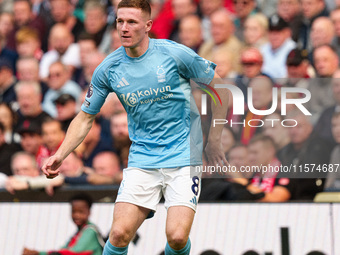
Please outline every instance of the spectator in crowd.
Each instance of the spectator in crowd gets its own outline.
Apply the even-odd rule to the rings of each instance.
[[[15,127],[17,123],[17,115],[10,106],[9,104],[5,103],[0,103],[0,123],[2,123],[5,129],[4,131],[5,139],[6,143],[10,144],[15,143],[19,143],[20,141],[20,136],[16,133],[15,128]]]
[[[332,85],[332,95],[335,101],[335,104],[325,109],[321,114],[314,128],[314,132],[318,134],[323,138],[327,140],[334,145],[337,142],[332,134],[332,117],[336,112],[340,112],[340,69],[336,69],[338,70],[334,72],[332,79],[333,78],[331,83]]]
[[[12,69],[15,70],[15,63],[18,57],[16,52],[6,46],[9,35],[12,32],[14,24],[13,23],[13,15],[10,13],[5,12],[1,12],[1,7],[0,10],[0,59],[5,59],[9,62]]]
[[[73,37],[67,26],[64,24],[56,24],[51,28],[49,36],[49,46],[50,50],[44,54],[41,60],[39,74],[41,79],[45,80],[48,78],[50,65],[57,61],[61,61],[65,65],[70,67],[71,74],[74,70],[74,69],[81,66],[80,57],[79,46],[73,42]]]
[[[302,50],[298,48],[294,48],[296,49],[291,50],[287,57],[286,63],[288,76],[287,79],[283,79],[284,83],[283,84],[284,86],[293,87],[308,88],[309,84],[309,80],[308,79],[312,77],[309,75],[310,69],[312,69],[308,60],[308,54],[307,50]]]
[[[85,5],[84,11],[85,10],[84,31],[89,34],[93,35],[97,45],[100,52],[105,53],[109,53],[110,49],[111,34],[111,28],[107,24],[107,16],[105,7],[101,3],[93,1],[88,1]]]
[[[72,95],[68,94],[62,94],[53,102],[55,102],[57,110],[57,120],[59,120],[62,124],[63,130],[66,132],[67,129],[74,117],[76,116],[77,112],[77,105],[76,100]]]
[[[85,62],[83,68],[83,69],[85,80],[88,83],[86,84],[90,84],[92,77],[93,74],[98,65],[105,59],[105,55],[98,51],[96,51],[89,53],[85,58]]]
[[[85,65],[86,67],[89,61],[89,55],[98,51],[94,37],[94,36],[84,32],[79,35],[78,43],[80,51],[80,54],[81,66],[75,70],[73,77],[73,80],[77,82],[82,89],[84,89],[88,87],[90,81],[86,76],[84,72],[85,72]]]
[[[54,184],[55,185],[62,182],[62,177],[59,177],[53,180],[52,179],[48,179],[44,176],[40,175],[40,171],[38,165],[35,160],[35,157],[29,153],[25,152],[17,152],[12,156],[11,161],[11,165],[13,176],[8,177],[6,184],[6,190],[14,195],[15,191],[33,189],[41,189],[46,187],[46,186]]]
[[[88,172],[92,172],[92,170],[84,166],[83,162],[80,156],[74,151],[73,150],[65,159],[59,168],[61,177],[60,181],[50,183],[46,188],[46,192],[51,196],[53,196],[55,188],[61,186],[65,184],[70,185],[84,185],[89,184],[88,180],[87,182]]]
[[[325,189],[329,191],[339,191],[340,189],[340,174],[339,174],[337,166],[339,166],[340,162],[340,113],[338,112],[333,113],[333,114],[331,122],[332,122],[331,128],[334,139],[335,140],[337,144],[334,148],[331,154],[330,161],[330,167],[327,174],[327,177],[325,185]]]
[[[320,116],[321,112],[328,107],[332,106],[335,102],[332,93],[332,85],[331,83],[333,75],[338,68],[339,64],[339,58],[336,53],[334,49],[329,45],[323,45],[316,48],[313,53],[313,57],[315,65],[316,73],[317,74],[316,79],[311,79],[310,83],[308,88],[311,94],[311,99],[306,104],[307,109],[310,111],[313,117],[312,121],[315,124],[317,120]]]
[[[279,159],[283,166],[294,167],[298,168],[300,166],[304,167],[311,164],[315,164],[315,166],[321,166],[329,163],[330,155],[333,148],[327,141],[319,137],[317,133],[313,132],[313,127],[310,116],[305,116],[300,110],[296,109],[291,111],[287,114],[287,119],[295,119],[298,125],[289,128],[289,134],[291,142],[283,148],[279,156]],[[311,176],[311,173],[307,173],[284,175],[282,172],[278,179],[278,183],[285,187],[289,191],[291,199],[310,200],[314,198],[315,194],[323,190],[324,184],[325,173],[320,175],[316,173],[315,177]]]
[[[72,152],[63,162],[60,167],[60,173],[64,176],[66,185],[67,184],[82,184],[87,183],[86,180],[87,175],[85,172],[85,168],[81,158],[77,154],[76,152]]]
[[[53,190],[53,188],[62,184],[79,185],[84,185],[88,184],[93,185],[101,185],[118,184],[121,182],[123,174],[120,168],[120,161],[118,157],[115,153],[108,151],[103,151],[96,154],[93,160],[93,164],[94,168],[85,167],[80,157],[74,152],[69,155],[66,161],[66,163],[61,165],[60,170],[63,180],[62,182],[56,182],[51,184],[48,188],[48,190]]]
[[[224,154],[227,155],[232,147],[233,147],[236,141],[236,136],[231,128],[227,126],[224,126],[222,132],[221,137],[221,141],[223,149]]]
[[[263,45],[268,42],[268,21],[267,17],[260,13],[256,13],[256,14],[251,15],[245,20],[244,25],[243,35],[245,44],[250,47],[260,48]]]
[[[303,17],[302,21],[303,21],[299,29],[299,34],[298,45],[304,49],[311,50],[311,43],[309,39],[309,36],[311,29],[312,24],[316,18],[323,16],[328,16],[329,14],[326,5],[325,0],[301,0],[301,4]]]
[[[82,153],[82,156],[85,166],[92,167],[93,161],[93,159],[97,153],[104,151],[114,151],[114,150],[111,137],[107,136],[105,130],[101,125],[100,120],[99,118],[96,118],[88,134],[83,141],[81,145],[83,149],[81,153]]]
[[[2,48],[2,46],[7,44],[7,39],[9,35],[14,28],[14,18],[12,12],[8,12],[5,11],[1,12],[0,13],[0,41],[4,44],[0,47]],[[0,10],[2,10],[1,8],[0,6]]]
[[[120,47],[121,47],[121,41],[120,41],[117,29],[114,27],[113,29],[112,27],[111,34],[111,38],[110,49],[110,53],[114,51]]]
[[[180,43],[181,43],[195,51],[197,53],[198,50],[203,42],[202,27],[200,18],[196,15],[188,15],[180,20],[179,25],[179,37]]]
[[[314,64],[313,59],[313,53],[314,49],[320,46],[325,45],[331,45],[333,41],[335,34],[335,29],[333,24],[330,18],[326,17],[319,17],[314,20],[314,21],[312,25],[310,35],[310,39],[311,51],[309,55],[309,59],[312,65]]]
[[[229,151],[228,156],[227,154],[228,161],[230,165],[236,167],[236,171],[235,173],[231,173],[231,177],[230,181],[234,181],[239,183],[243,185],[247,185],[249,181],[247,180],[252,177],[252,173],[249,171],[250,172],[246,172],[240,168],[244,168],[250,165],[249,160],[248,154],[248,150],[247,146],[240,143],[236,143]]]
[[[14,89],[15,84],[16,80],[10,61],[4,58],[0,58],[0,103],[5,102],[11,104],[15,102],[16,101],[16,97]]]
[[[287,22],[280,17],[276,14],[275,14],[269,18],[269,42],[261,47],[261,52],[263,56],[263,64],[262,71],[270,76],[274,79],[287,77],[287,70],[285,65],[287,57],[290,51],[295,48],[296,44],[291,38],[291,31]]]
[[[302,24],[302,20],[303,18],[301,10],[301,5],[300,0],[278,0],[277,8],[277,12],[279,16],[283,18],[289,25],[292,32],[292,40],[297,41],[299,37],[299,30]]]
[[[266,76],[259,76],[250,81],[249,87],[252,88],[252,99],[251,101],[254,109],[259,110],[266,110],[272,108],[272,92],[273,84],[271,80]],[[245,123],[243,129],[240,130],[240,140],[243,144],[247,145],[253,136],[258,133],[261,132],[261,128],[257,125],[251,123],[254,119],[258,120],[262,120],[264,116],[262,115],[256,115],[249,110],[245,112],[244,121]]]
[[[335,36],[333,39],[332,45],[336,50],[338,56],[340,56],[340,6],[331,11],[330,17],[333,23],[335,30]]]
[[[237,38],[241,41],[244,41],[243,33],[244,31],[244,24],[246,19],[257,12],[256,8],[257,2],[256,4],[256,0],[246,0],[248,1],[240,0],[234,0],[233,3],[233,8],[235,11],[235,15],[234,24],[236,29],[235,30],[235,34]]]
[[[151,29],[150,32],[150,36],[156,38],[160,39],[164,39],[168,38],[172,28],[174,18],[171,9],[171,1],[153,0],[152,1],[148,1],[150,2],[151,10],[151,20],[153,20],[153,24]]]
[[[13,194],[15,190],[25,190],[29,188],[28,177],[36,177],[40,175],[40,171],[36,163],[34,156],[28,153],[24,152],[16,152],[11,158],[11,168],[13,175],[14,176],[9,177],[6,182],[6,187],[7,191]]]
[[[285,127],[281,124],[283,120],[284,120],[282,115],[278,112],[275,112],[271,114],[264,117],[264,119],[263,134],[269,137],[274,141],[276,150],[277,150],[277,155],[280,155],[281,149],[282,149],[287,145],[290,143],[290,139],[288,131],[288,128]]]
[[[15,73],[15,64],[17,60],[18,56],[18,55],[16,52],[16,51],[11,50],[5,46],[5,38],[3,38],[0,34],[0,59],[6,59],[6,60],[9,64],[9,65],[14,71]]]
[[[78,42],[79,47],[80,51],[80,55],[81,65],[84,66],[85,64],[86,58],[88,55],[89,54],[98,50],[94,36],[85,32],[81,34],[80,34]]]
[[[118,5],[120,1],[121,0],[111,0],[110,3],[111,1],[111,6],[107,6],[107,16],[108,14],[107,23],[110,24],[114,24],[116,19],[116,16]],[[155,1],[150,1],[153,2]],[[152,4],[151,2],[150,4]]]
[[[320,17],[315,19],[312,25],[311,30],[310,37],[312,49],[314,49],[319,46],[326,44],[331,44],[335,35],[335,29],[333,23],[331,19],[327,17]]]
[[[203,37],[204,41],[208,41],[212,37],[211,32],[211,18],[212,14],[219,10],[224,10],[223,4],[223,0],[200,0],[199,3],[200,10],[202,14],[202,21]]]
[[[272,15],[277,12],[277,10],[278,0],[273,1],[271,0],[262,0],[258,1],[256,0],[257,5],[256,10],[259,12],[263,13],[266,17],[270,17]]]
[[[264,192],[264,197],[259,201],[266,202],[282,202],[288,200],[290,197],[288,192],[283,193],[280,188],[278,193],[275,188],[276,178],[279,172],[273,169],[279,169],[282,163],[277,159],[276,154],[276,149],[274,141],[270,137],[260,134],[252,138],[248,146],[248,149],[250,165],[258,167],[259,171],[254,174],[247,187],[247,189],[253,193],[259,193]]]
[[[34,15],[32,11],[31,4],[28,0],[16,0],[18,1],[14,1],[13,9],[14,17],[14,28],[11,32],[8,37],[7,44],[8,47],[13,50],[16,50],[15,37],[16,32],[22,28],[24,27],[28,27],[36,30],[39,34],[42,45],[46,44],[46,36],[47,36],[45,24],[42,19],[38,16]]]
[[[25,120],[19,128],[18,131],[21,137],[20,143],[23,150],[24,151],[34,156],[35,160],[38,165],[39,169],[41,168],[44,162],[43,161],[49,156],[49,152],[47,148],[43,145],[43,141],[41,133],[41,125],[39,125],[36,121],[32,120],[33,121]]]
[[[94,157],[93,161],[93,165],[94,173],[89,174],[87,179],[89,183],[97,185],[114,184],[119,184],[122,180],[123,175],[123,171],[121,170],[120,161],[119,157],[114,152],[108,151],[104,151],[99,153]]]
[[[32,6],[32,13],[35,15],[40,17],[45,23],[46,29],[47,27],[47,32],[49,31],[51,26],[53,22],[51,15],[50,8],[51,10],[50,1],[48,0],[33,0],[35,1],[30,0],[30,2]]]
[[[15,90],[19,108],[18,113],[18,120],[17,127],[21,127],[25,121],[32,121],[36,123],[40,128],[44,119],[50,116],[42,110],[41,101],[42,103],[42,94],[41,89],[38,83],[34,81],[21,81],[16,84]]]
[[[8,12],[12,11],[13,7],[13,2],[9,0],[2,0],[0,3],[0,10],[2,10]]]
[[[42,59],[43,52],[41,48],[41,43],[40,41],[38,32],[34,29],[28,27],[24,27],[17,31],[15,37],[17,52],[18,53],[20,58],[24,57],[27,58],[32,57],[38,60]]]
[[[228,173],[227,180],[203,178],[202,181],[206,188],[202,190],[203,200],[209,200],[209,198],[213,198],[217,200],[256,200],[276,202],[289,200],[289,197],[277,196],[277,194],[273,193],[277,172],[268,171],[263,174],[260,173],[260,169],[272,167],[278,167],[281,165],[275,154],[275,147],[271,138],[260,134],[261,135],[254,136],[249,144],[248,149],[243,145],[239,145],[231,150],[232,155],[236,161],[232,159],[233,164],[230,163],[233,167],[236,162],[236,168],[245,170],[245,167],[250,165],[258,168],[259,172],[254,174],[251,179],[248,179],[248,175],[243,176],[241,173]],[[249,161],[246,158],[244,162],[240,161],[246,157],[248,157]],[[241,155],[235,153],[240,151]]]
[[[51,16],[53,20],[53,25],[57,23],[61,23],[67,26],[67,27],[72,34],[74,38],[74,39],[77,43],[78,37],[79,35],[84,28],[84,26],[80,19],[73,15],[74,6],[73,5],[72,1],[68,0],[52,0],[50,1],[51,11],[50,9]]]
[[[171,3],[171,10],[174,16],[173,27],[171,32],[169,36],[169,39],[177,42],[180,42],[179,35],[179,25],[181,20],[187,16],[195,14],[197,10],[197,6],[195,1],[193,0],[172,0]]]
[[[57,120],[52,118],[47,118],[43,121],[42,126],[42,133],[43,143],[49,153],[48,157],[49,156],[53,155],[59,147],[64,139],[65,135],[65,133],[62,128],[62,124]]]
[[[265,75],[261,71],[263,63],[263,58],[261,52],[256,48],[247,48],[242,51],[241,57],[242,73],[237,76],[235,80],[235,84],[241,89],[245,98],[245,104],[247,101],[247,91],[250,81],[254,78],[258,76]]]
[[[89,221],[89,219],[92,203],[93,203],[91,198],[83,192],[72,197],[70,201],[71,207],[71,212],[72,220],[75,224],[77,228],[77,231],[67,243],[58,251],[40,252],[26,248],[25,247],[23,251],[23,255],[56,254],[84,254],[101,255],[103,250],[104,242],[100,233],[98,229],[94,224]]]
[[[57,110],[54,101],[62,94],[69,94],[73,96],[73,97],[77,99],[81,93],[81,89],[78,84],[71,80],[70,81],[70,76],[69,69],[62,62],[56,62],[50,65],[49,71],[48,82],[49,89],[45,95],[44,100],[42,106],[43,110],[53,117],[57,117]]]
[[[211,27],[212,39],[204,42],[199,50],[199,55],[205,59],[212,60],[213,55],[215,51],[219,50],[228,51],[233,55],[231,61],[233,64],[233,71],[240,71],[239,57],[242,47],[241,43],[233,34],[234,30],[234,26],[231,19],[229,14],[224,10],[220,10],[215,12],[211,16]]]
[[[127,165],[128,157],[128,153],[131,143],[130,138],[129,140],[128,126],[127,113],[124,111],[119,111],[112,115],[110,123],[111,133],[113,140],[113,146],[120,158],[122,165],[125,166]]]
[[[236,77],[237,75],[238,74],[234,71],[232,71],[232,67],[231,56],[232,55],[229,51],[217,50],[213,55],[212,61],[217,65],[215,70],[221,78],[232,79]]]
[[[10,144],[6,143],[5,138],[5,129],[4,125],[0,122],[0,173],[4,174],[7,176],[8,176],[12,175],[10,163],[11,156],[16,152],[20,150],[20,148],[15,144]]]
[[[39,73],[39,63],[37,59],[33,57],[22,57],[24,58],[19,58],[17,62],[17,77],[19,81],[26,82],[35,82],[39,84],[42,95],[42,100],[43,100],[46,93],[48,89],[49,89],[47,84],[45,82],[41,81],[40,82]]]

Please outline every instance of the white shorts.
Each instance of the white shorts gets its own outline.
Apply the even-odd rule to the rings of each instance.
[[[187,166],[185,167],[153,169],[142,169],[134,167],[130,167],[123,170],[123,179],[119,188],[116,202],[127,202],[156,211],[156,207],[161,199],[163,193],[165,200],[165,204],[166,209],[172,206],[186,206],[196,211],[197,203],[199,198],[201,187],[201,172],[195,172],[194,168],[191,173],[196,175],[194,176],[190,175],[190,169],[195,167],[193,166]]]

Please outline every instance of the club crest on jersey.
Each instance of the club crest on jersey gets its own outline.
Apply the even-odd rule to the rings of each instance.
[[[128,93],[125,95],[126,94],[121,94],[120,97],[125,103],[126,104],[131,107],[135,107],[136,106],[138,102],[138,98],[136,94],[134,93]]]
[[[91,98],[93,94],[93,85],[92,82],[89,86],[86,97],[89,98]]]
[[[164,70],[162,65],[157,67],[158,68],[157,73],[157,78],[159,83],[165,82],[166,80],[165,70]]]

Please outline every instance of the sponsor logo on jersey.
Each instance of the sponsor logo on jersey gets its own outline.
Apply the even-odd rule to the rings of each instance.
[[[117,86],[117,88],[124,87],[130,85],[126,80],[124,77],[123,77]]]
[[[154,102],[160,100],[156,100],[160,95],[171,90],[171,86],[162,86],[164,87],[154,89],[150,88],[146,90],[139,90],[133,93],[121,94],[120,97],[126,105],[130,106],[131,107],[135,107],[138,103],[139,101],[143,99],[143,97],[154,96],[156,96],[157,98],[154,100],[148,101],[148,103]],[[159,98],[162,99],[168,99],[166,98]]]

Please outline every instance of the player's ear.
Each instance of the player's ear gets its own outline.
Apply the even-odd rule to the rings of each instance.
[[[149,32],[151,30],[153,22],[152,20],[148,20],[146,23],[146,32]]]

